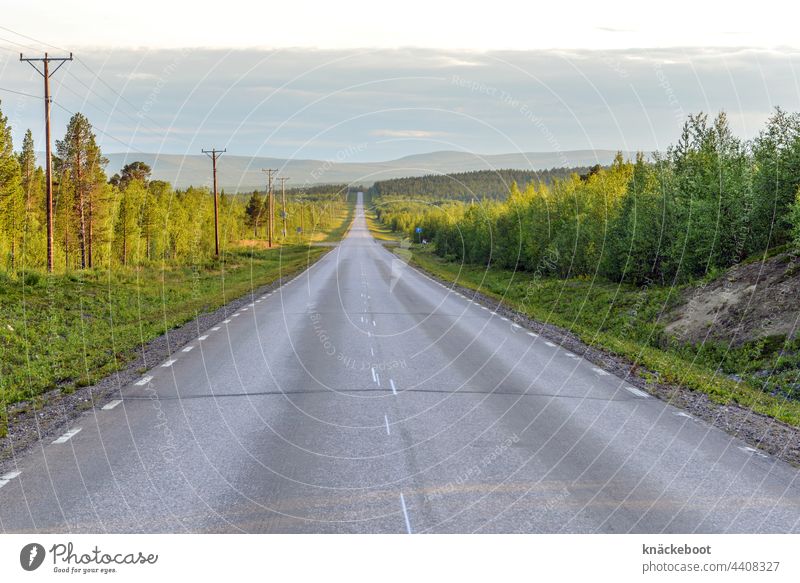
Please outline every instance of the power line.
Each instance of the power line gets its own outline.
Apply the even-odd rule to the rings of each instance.
[[[40,96],[27,93],[14,90],[0,87],[0,91],[3,91],[23,96],[38,99],[42,99],[42,97]]]

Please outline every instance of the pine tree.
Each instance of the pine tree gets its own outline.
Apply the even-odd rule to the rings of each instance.
[[[0,112],[0,218],[3,237],[8,248],[9,267],[12,272],[16,269],[17,256],[24,229],[25,206],[21,180],[19,162],[13,151],[11,131],[7,118]]]
[[[71,117],[64,140],[57,141],[56,147],[58,154],[63,161],[65,182],[64,187],[70,189],[74,202],[74,212],[78,228],[78,238],[82,268],[91,268],[93,264],[93,247],[95,239],[95,227],[104,212],[103,185],[107,182],[103,169],[107,161],[102,155],[88,119],[82,113],[76,113]]]

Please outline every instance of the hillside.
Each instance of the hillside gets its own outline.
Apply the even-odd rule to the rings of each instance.
[[[530,184],[550,184],[555,178],[566,178],[574,173],[583,175],[589,172],[589,167],[577,167],[573,168],[552,168],[548,170],[517,170],[511,169],[485,170],[437,175],[431,175],[376,181],[368,192],[373,196],[396,195],[420,196],[468,200],[477,198],[504,199],[508,196],[510,185],[515,182],[521,191]]]
[[[555,167],[584,167],[599,164],[605,165],[611,162],[616,152],[611,150],[575,150],[577,151],[482,155],[460,152],[437,152],[403,157],[395,160],[372,162],[347,162],[353,156],[343,155],[335,160],[289,159],[281,158],[241,156],[228,153],[220,158],[218,169],[219,185],[228,191],[250,191],[263,188],[266,178],[261,168],[275,168],[292,178],[287,187],[318,184],[343,183],[370,185],[379,180],[416,176],[508,168],[531,170],[543,170]],[[152,179],[168,181],[177,189],[191,186],[209,186],[211,181],[211,165],[207,157],[199,153],[188,155],[145,153],[103,153],[109,160],[107,171],[110,176],[129,162],[142,161],[152,167]]]

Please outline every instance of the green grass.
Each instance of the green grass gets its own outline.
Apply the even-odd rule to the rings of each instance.
[[[401,239],[401,234],[393,231],[388,227],[378,221],[374,211],[370,208],[365,208],[365,217],[369,231],[376,240],[384,242],[399,242]]]
[[[0,390],[1,415],[5,415],[6,405],[34,398],[54,388],[67,392],[93,383],[131,361],[139,347],[162,334],[276,279],[298,273],[330,249],[305,245],[287,245],[273,249],[234,249],[225,253],[221,261],[208,260],[193,266],[155,265],[105,271],[98,269],[49,276],[33,272],[24,277],[12,279],[0,274]],[[324,235],[329,242],[340,239],[351,223],[352,210],[342,213]],[[5,432],[5,424],[0,422],[0,436]]]
[[[528,273],[466,265],[449,262],[418,246],[414,246],[412,263],[439,277],[479,291],[537,320],[553,324],[574,332],[586,343],[623,357],[657,374],[658,381],[684,386],[707,394],[717,403],[734,402],[794,426],[800,426],[800,402],[779,391],[762,390],[763,384],[747,373],[774,362],[790,370],[798,359],[793,356],[779,356],[782,343],[755,343],[733,349],[709,342],[702,347],[678,345],[664,334],[661,318],[678,300],[681,289],[652,286],[642,288],[617,284],[603,280],[542,278]],[[728,374],[741,374],[743,381],[735,382]]]

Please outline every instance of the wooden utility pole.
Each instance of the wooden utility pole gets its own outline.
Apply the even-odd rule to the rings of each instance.
[[[226,152],[226,149],[220,150],[213,149],[211,150],[200,150],[212,159],[213,177],[214,216],[215,236],[215,253],[218,258],[220,254],[219,247],[218,211],[217,177],[217,171],[216,162],[220,155]]]
[[[276,169],[262,169],[263,172],[267,173],[268,177],[267,197],[268,197],[267,203],[268,221],[268,245],[271,249],[273,245],[274,231],[274,209],[273,186],[273,174],[279,171]]]
[[[283,239],[285,240],[287,236],[287,215],[286,208],[285,187],[285,183],[290,177],[282,177],[284,176],[278,178],[281,182],[282,196],[282,218],[283,222],[282,225]]]
[[[53,206],[52,173],[51,136],[50,123],[50,109],[51,101],[49,82],[50,77],[67,61],[74,60],[71,52],[69,57],[50,57],[46,52],[43,58],[24,58],[20,52],[20,61],[28,62],[44,79],[45,126],[46,138],[46,214],[47,248],[47,272],[53,272]],[[60,63],[51,72],[49,65],[51,61]],[[43,69],[41,70],[33,63],[42,61]]]

